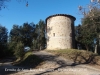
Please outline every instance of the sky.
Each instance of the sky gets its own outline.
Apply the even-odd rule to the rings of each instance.
[[[76,17],[75,25],[77,25],[81,23],[82,14],[79,12],[78,7],[80,5],[84,7],[86,7],[86,5],[90,3],[90,0],[22,0],[21,1],[20,3],[19,0],[11,0],[10,2],[6,2],[5,4],[7,7],[7,8],[0,10],[0,23],[1,25],[6,27],[10,33],[10,29],[11,30],[13,25],[15,24],[20,25],[24,25],[22,24],[27,22],[29,23],[34,22],[32,23],[36,24],[38,23],[40,19],[45,20],[48,16],[56,14],[68,14],[73,16]],[[28,7],[26,6],[26,2],[28,1]]]

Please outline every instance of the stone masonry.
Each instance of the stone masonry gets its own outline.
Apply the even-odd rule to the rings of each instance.
[[[74,22],[76,18],[70,15],[62,14],[55,14],[57,15],[53,15],[46,18],[46,24],[47,28],[46,26],[47,30],[46,28],[47,36],[47,49],[52,50],[50,49],[55,49],[53,50],[58,49],[69,49],[74,48],[75,41],[74,28]]]

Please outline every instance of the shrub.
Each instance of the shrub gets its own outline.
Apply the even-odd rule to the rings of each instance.
[[[24,44],[22,42],[18,42],[15,48],[15,50],[14,55],[18,58],[22,58],[24,55],[25,54],[24,49]]]

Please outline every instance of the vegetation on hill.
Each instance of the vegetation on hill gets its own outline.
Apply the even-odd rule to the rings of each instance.
[[[33,55],[31,51],[28,52],[26,52],[22,59],[18,59],[12,63],[14,66],[20,66],[24,67],[33,68],[42,63],[43,63],[43,60],[38,57],[39,56]]]
[[[99,27],[100,23],[100,3],[99,5],[100,1],[98,0],[91,0],[91,1],[88,5],[88,7],[86,4],[86,10],[83,8],[85,7],[79,6],[79,11],[82,13],[83,17],[81,22],[82,23],[77,26],[76,27],[76,34],[75,32],[76,36],[76,39],[78,43],[79,45],[80,43],[82,50],[83,48],[89,51],[93,51],[95,53],[99,53],[100,55],[100,49],[99,51],[100,47],[100,25]]]
[[[90,51],[81,50],[73,49],[66,49],[62,50],[46,50],[49,52],[53,53],[58,56],[63,56],[64,58],[71,59],[73,61],[75,62],[73,63],[80,64],[88,64],[89,63],[96,64],[100,65],[100,56],[99,55],[94,53]]]
[[[28,46],[32,49],[30,50],[40,50],[45,48],[46,46],[46,35],[45,28],[46,30],[46,25],[45,21],[41,20],[36,24],[32,23],[23,23],[23,25],[13,25],[12,29],[11,30],[9,34],[7,28],[1,25],[0,26],[0,58],[3,58],[9,56],[16,56],[17,59],[22,59],[24,60],[19,63],[24,63],[24,61],[29,60],[29,58],[39,59],[37,57],[32,55],[28,56],[27,55],[27,52],[25,55],[24,48],[24,47]],[[86,11],[86,13],[84,12],[81,24],[77,26],[75,26],[75,35],[76,45],[77,49],[79,46],[77,45],[80,45],[80,48],[78,49],[84,49],[82,50],[78,50],[72,49],[67,50],[49,51],[54,53],[56,53],[55,54],[63,56],[67,58],[67,57],[71,59],[76,63],[94,63],[98,64],[99,59],[100,57],[96,54],[100,54],[100,22],[100,5],[98,8],[98,5],[94,4],[87,10],[91,10],[90,11]],[[2,9],[4,2],[9,1],[11,0],[0,0],[1,4],[0,6],[0,10]],[[82,9],[81,5],[79,8],[80,12]],[[28,57],[26,58],[25,58],[26,56]],[[95,1],[97,0],[92,0]],[[92,53],[93,52],[95,53]]]
[[[45,22],[42,20],[40,20],[37,24],[31,23],[23,23],[23,25],[19,26],[21,25],[13,25],[13,26],[9,34],[8,33],[7,28],[2,26],[1,24],[0,27],[0,58],[7,56],[11,56],[14,55],[18,58],[23,56],[21,55],[24,55],[24,48],[26,47],[30,47],[32,51],[33,50],[40,50],[45,48],[46,41],[45,34]]]

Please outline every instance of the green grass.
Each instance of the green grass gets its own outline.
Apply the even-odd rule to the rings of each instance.
[[[22,59],[17,59],[13,64],[13,65],[18,66],[31,67],[32,68],[37,66],[43,62],[44,61],[37,56],[32,54],[32,52],[27,52]]]

